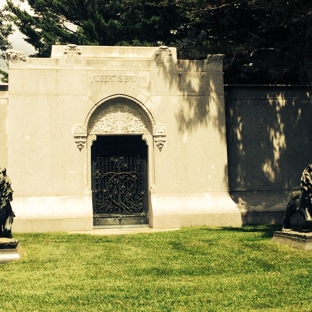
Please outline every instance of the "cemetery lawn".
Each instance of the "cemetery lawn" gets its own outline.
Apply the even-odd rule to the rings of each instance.
[[[0,311],[93,311],[239,311],[282,311],[312,311],[312,280],[312,251],[298,250],[270,241],[274,231],[281,227],[263,226],[238,228],[187,227],[177,231],[127,235],[97,236],[63,233],[41,234],[25,234],[15,233],[14,238],[19,239],[26,254],[20,261],[0,264]]]

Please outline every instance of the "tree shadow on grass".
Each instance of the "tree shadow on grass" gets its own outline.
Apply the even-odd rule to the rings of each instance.
[[[261,225],[257,226],[253,226],[233,227],[222,227],[220,228],[222,231],[242,233],[262,233],[262,237],[265,238],[269,238],[273,237],[274,233],[274,232],[282,230],[281,229],[281,225]]]

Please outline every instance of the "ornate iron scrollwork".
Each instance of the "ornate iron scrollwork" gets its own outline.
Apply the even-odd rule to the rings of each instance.
[[[112,167],[113,171],[105,172],[102,167],[101,163],[104,159],[101,157],[97,157],[95,163],[93,196],[95,205],[94,216],[109,217],[121,218],[125,216],[130,217],[146,216],[146,212],[144,210],[144,204],[143,200],[145,193],[140,187],[142,184],[143,175],[139,169],[142,159],[138,156],[132,158],[134,169],[128,172],[128,164],[125,156],[115,157],[109,157],[109,161]]]

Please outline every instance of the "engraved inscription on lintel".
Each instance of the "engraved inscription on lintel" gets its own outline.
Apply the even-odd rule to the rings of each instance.
[[[145,72],[133,73],[126,73],[110,72],[107,72],[103,73],[92,73],[91,76],[91,83],[94,84],[120,84],[124,83],[129,84],[133,84],[148,85],[150,80],[149,73]]]

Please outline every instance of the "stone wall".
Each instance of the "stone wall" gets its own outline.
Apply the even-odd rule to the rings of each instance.
[[[13,54],[9,66],[10,87],[5,130],[7,134],[7,157],[0,158],[0,164],[7,162],[8,174],[13,182],[14,194],[13,208],[15,212],[14,231],[26,232],[76,230],[89,230],[93,228],[92,176],[92,146],[99,136],[120,136],[138,135],[146,142],[148,157],[148,224],[154,228],[170,228],[190,225],[241,226],[241,215],[236,205],[229,196],[228,183],[222,57],[221,55],[209,55],[207,59],[198,61],[178,60],[175,48],[161,47],[96,47],[68,45],[64,46],[53,46],[51,58],[23,58]]]
[[[301,172],[312,160],[312,126],[311,119],[312,113],[311,96],[312,88],[303,86],[235,85],[225,85],[225,92],[229,178],[229,185],[231,196],[238,205],[242,213],[244,223],[281,223],[286,206],[287,197],[290,191],[299,189]]]
[[[149,226],[157,228],[165,228],[189,225],[233,225],[260,223],[282,223],[288,192],[299,188],[301,171],[311,162],[312,147],[311,136],[311,87],[297,86],[283,86],[223,85],[222,72],[222,56],[214,55],[203,61],[176,60],[176,50],[164,47],[154,48],[90,47],[54,46],[51,58],[45,59],[26,58],[24,62],[10,63],[10,90],[5,84],[0,86],[0,167],[7,167],[15,191],[13,205],[17,215],[14,225],[14,231],[44,231],[92,229],[92,199],[90,161],[91,146],[98,135],[141,135],[148,146],[148,200]],[[115,120],[119,124],[125,118],[133,125],[127,130],[108,125],[108,121]]]

